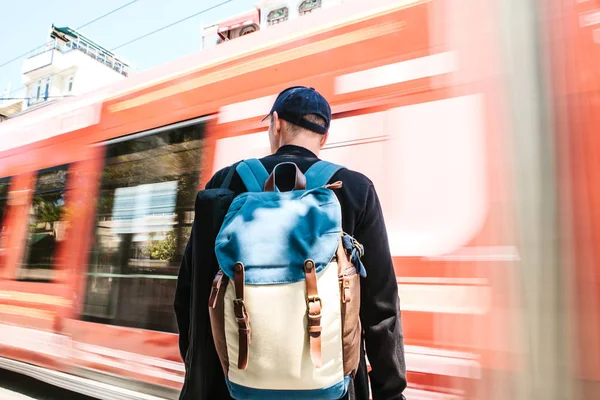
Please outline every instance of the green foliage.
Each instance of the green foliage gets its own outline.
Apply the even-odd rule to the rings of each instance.
[[[167,233],[165,239],[162,240],[150,240],[143,252],[144,255],[153,260],[172,261],[174,260],[177,253],[177,230],[172,230]],[[182,242],[187,243],[191,232],[191,228],[184,228],[181,233],[182,235]],[[151,239],[156,235],[154,233],[150,235]]]
[[[47,202],[43,201],[38,204],[38,212],[39,222],[53,222],[61,220],[61,218],[64,206],[59,206],[51,202]]]
[[[35,223],[49,223],[59,221],[62,219],[65,212],[65,208],[62,193],[59,194],[39,195],[34,196],[33,203],[36,214]]]
[[[176,236],[173,230],[167,233],[165,240],[151,240],[150,242],[144,250],[146,256],[153,260],[157,260],[170,261],[174,257],[176,248]]]

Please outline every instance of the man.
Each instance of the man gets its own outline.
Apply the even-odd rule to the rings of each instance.
[[[361,280],[361,307],[360,316],[366,350],[372,369],[370,377],[373,400],[389,400],[404,399],[403,392],[406,387],[405,367],[402,330],[396,279],[388,243],[386,230],[380,203],[372,182],[362,174],[345,168],[338,171],[329,182],[342,181],[343,187],[334,191],[342,207],[342,228],[364,246],[363,263],[367,271],[367,277]],[[318,160],[319,151],[326,144],[331,118],[331,109],[324,97],[312,88],[296,86],[287,89],[280,93],[266,119],[270,116],[269,138],[272,155],[260,159],[269,174],[278,163],[292,161],[304,172]],[[361,360],[358,371],[345,399],[369,400],[367,367],[363,349],[361,349]],[[247,191],[241,179],[230,166],[219,171],[207,184],[206,189],[221,188],[226,179],[228,188],[237,194]],[[293,187],[294,176],[281,175],[277,182],[281,190],[289,190],[285,183]],[[214,368],[218,370],[221,366],[215,361]],[[186,258],[190,257],[187,249]]]

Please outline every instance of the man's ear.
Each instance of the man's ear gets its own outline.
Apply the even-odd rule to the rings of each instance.
[[[281,121],[278,116],[278,114],[275,110],[272,115],[273,121],[272,119],[273,129],[273,133],[276,137],[280,136],[281,132]]]
[[[329,135],[329,133],[325,133],[327,134],[321,135],[323,136],[320,142],[321,149],[323,147],[324,147],[327,142]]]

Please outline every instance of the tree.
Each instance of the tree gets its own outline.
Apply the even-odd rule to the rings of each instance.
[[[172,262],[175,259],[177,251],[177,228],[168,232],[164,240],[153,240],[155,233],[150,234],[150,241],[143,251],[143,255],[153,260],[159,260]],[[185,238],[185,243],[188,240],[191,232],[191,228],[181,228],[181,235]]]

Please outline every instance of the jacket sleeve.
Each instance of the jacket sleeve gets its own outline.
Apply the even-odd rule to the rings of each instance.
[[[189,346],[189,334],[191,306],[192,284],[192,262],[193,246],[195,234],[195,223],[193,223],[191,234],[185,249],[180,266],[177,280],[174,304],[174,309],[176,317],[179,335],[179,349],[182,360],[185,361],[186,354]],[[228,169],[223,169],[215,174],[205,186],[206,190],[219,186],[224,174]]]
[[[374,187],[371,182],[367,196],[364,212],[359,217],[354,237],[364,246],[364,255],[362,259],[367,272],[367,277],[361,280],[361,302],[360,319],[363,327],[366,351],[372,370],[369,374],[373,400],[396,400],[405,399],[402,393],[407,385],[402,326],[397,283],[388,241],[387,233],[380,203]]]
[[[191,233],[183,255],[177,279],[174,303],[174,309],[176,317],[179,335],[179,347],[182,360],[185,361],[187,350],[189,346],[189,333],[191,304],[191,290],[192,278],[191,273],[192,251],[192,247],[194,232],[194,225],[193,223]]]

